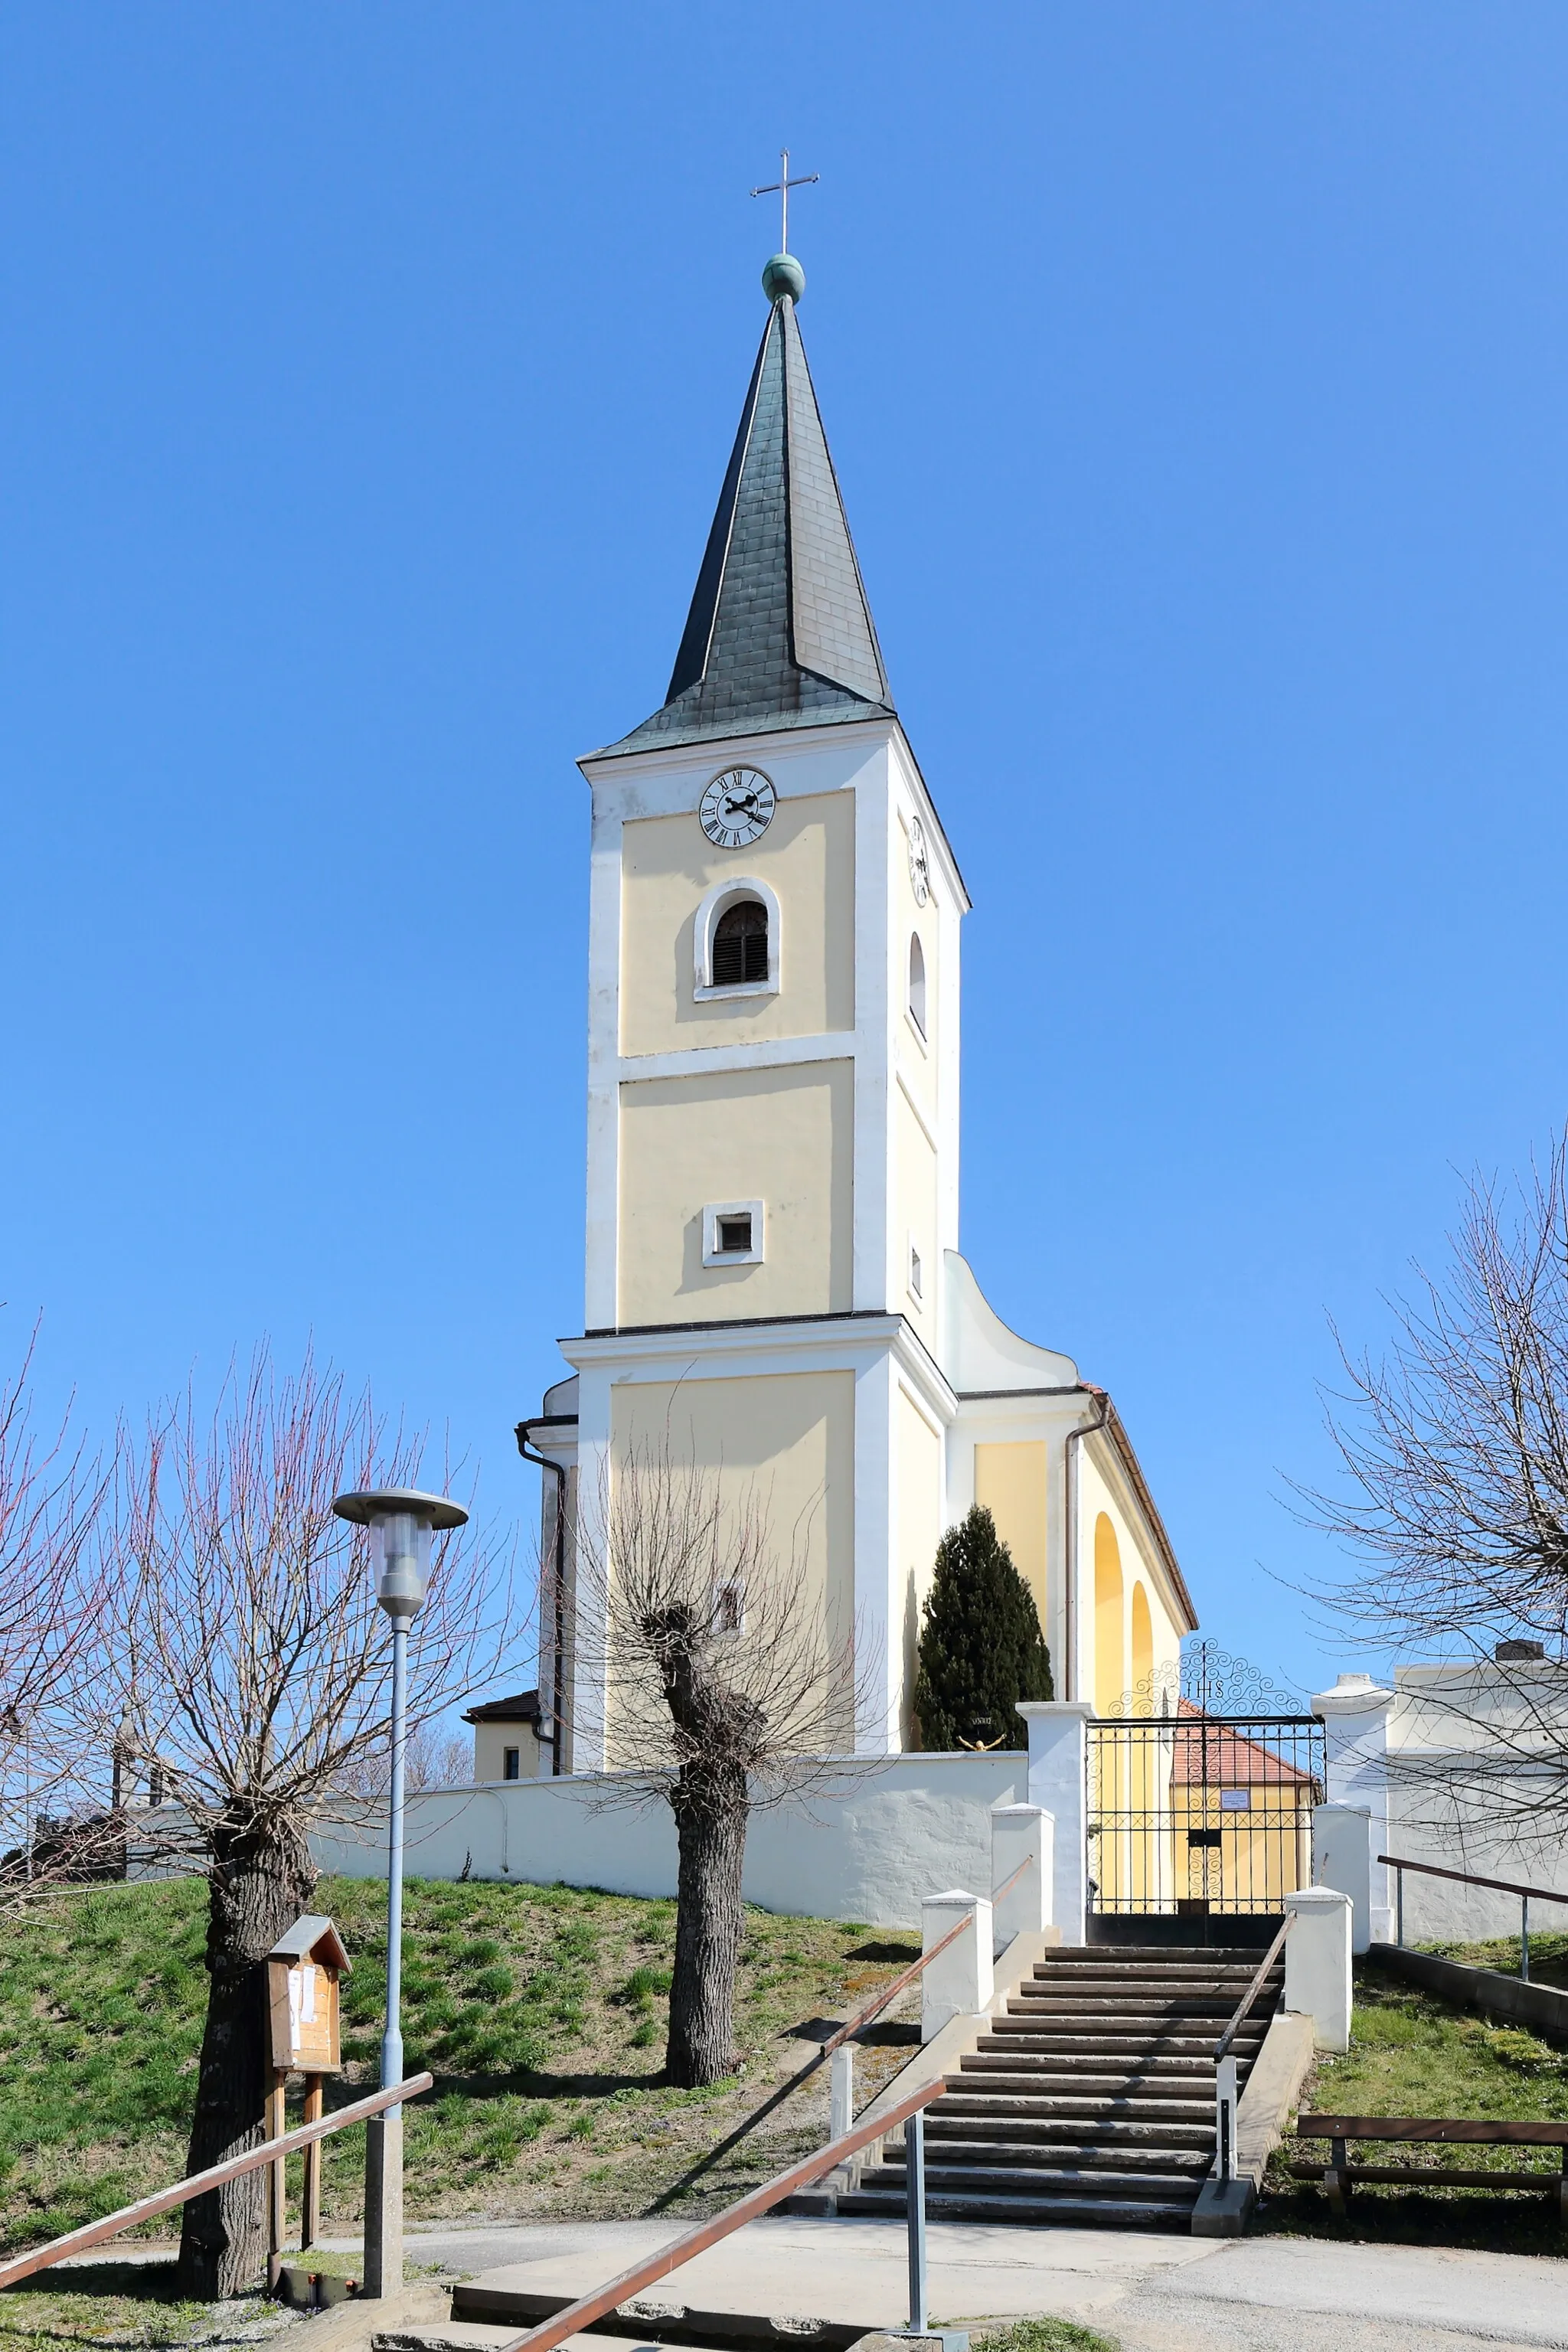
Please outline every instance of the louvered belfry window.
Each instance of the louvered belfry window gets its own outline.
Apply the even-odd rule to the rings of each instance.
[[[721,917],[712,937],[712,985],[721,986],[767,981],[769,965],[767,909],[757,900],[743,900],[727,908]]]

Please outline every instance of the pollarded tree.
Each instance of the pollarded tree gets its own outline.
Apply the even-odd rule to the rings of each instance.
[[[806,1566],[804,1527],[795,1528],[789,1558],[777,1556],[766,1499],[752,1486],[732,1492],[714,1471],[673,1455],[668,1438],[620,1457],[578,1534],[569,1614],[580,1732],[585,1708],[602,1711],[612,1772],[602,1803],[668,1802],[678,1838],[678,1915],[666,2062],[670,2082],[689,2088],[721,2080],[734,2065],[734,1988],[743,1926],[742,1872],[750,1815],[843,1778],[858,1711],[868,1697],[872,1675],[858,1671],[852,1626],[835,1623]]]
[[[266,2134],[265,1955],[309,1904],[316,1875],[310,1832],[386,1767],[391,1647],[370,1574],[364,1534],[333,1517],[331,1500],[342,1490],[418,1486],[421,1448],[307,1358],[298,1374],[279,1375],[263,1348],[245,1375],[231,1374],[209,1419],[188,1400],[155,1418],[142,1446],[127,1444],[110,1555],[123,1586],[114,1637],[93,1660],[80,1700],[83,1719],[104,1748],[110,1733],[164,1799],[143,1832],[181,1850],[208,1880],[208,1996],[187,2167],[193,2173],[258,2146]],[[416,1732],[470,1687],[511,1664],[505,1565],[479,1537],[463,1531],[438,1540],[428,1599],[409,1637],[409,1724]],[[178,2274],[181,2293],[205,2299],[233,2295],[255,2281],[265,2252],[263,2174],[259,2169],[184,2206]]]
[[[1016,1707],[1020,1700],[1047,1700],[1054,1695],[1049,1660],[1032,1593],[1016,1567],[988,1508],[978,1505],[939,1544],[932,1585],[924,1604],[913,1705],[928,1750],[1027,1747],[1026,1728]]]

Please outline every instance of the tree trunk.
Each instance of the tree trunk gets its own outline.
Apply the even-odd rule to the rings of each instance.
[[[211,1979],[187,2165],[192,2174],[258,2147],[266,2136],[264,2109],[269,2066],[266,1956],[308,1905],[316,1874],[301,1838],[276,1823],[225,1821],[216,1832],[210,1874],[206,1963]],[[183,2297],[209,2301],[232,2297],[254,2285],[266,2259],[266,2169],[261,2168],[186,2204],[184,2212],[176,2288]]]
[[[696,1769],[689,1764],[682,1771],[674,1797],[679,1842],[678,1918],[666,2060],[669,2081],[681,2088],[710,2084],[731,2072],[734,2061],[733,2013],[735,1980],[742,1927],[742,1870],[748,1816],[745,1771],[721,1768]]]

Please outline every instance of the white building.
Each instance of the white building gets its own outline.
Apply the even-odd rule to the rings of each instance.
[[[1038,1603],[1059,1695],[1112,1706],[1128,1686],[1169,1671],[1195,1615],[1166,1534],[1115,1409],[1068,1355],[1022,1340],[991,1310],[959,1251],[960,929],[971,903],[935,801],[898,719],[795,322],[799,265],[780,257],[763,275],[771,307],[665,703],[642,725],[580,762],[592,799],[585,1328],[560,1344],[572,1371],[519,1433],[565,1475],[564,1574],[576,1502],[601,1495],[628,1451],[656,1442],[766,1497],[784,1549],[799,1528],[825,1620],[855,1632],[870,1692],[843,1743],[879,1755],[919,1744],[910,1703],[920,1614],[940,1537],[976,1500],[989,1505]],[[548,1596],[542,1681],[566,1721],[559,1768],[587,1771],[606,1761],[593,1659],[551,1655]],[[554,1481],[546,1479],[546,1554],[553,1556]]]
[[[1310,1703],[1327,1726],[1327,1794],[1331,1802],[1366,1819],[1365,1830],[1346,1828],[1359,1849],[1363,1833],[1370,1854],[1370,1934],[1373,1940],[1392,1940],[1399,1930],[1398,1874],[1383,1855],[1455,1875],[1436,1876],[1416,1868],[1404,1873],[1403,1930],[1406,1943],[1518,1935],[1521,1903],[1506,1886],[1529,1886],[1568,1895],[1568,1860],[1561,1807],[1568,1730],[1568,1674],[1533,1643],[1505,1643],[1495,1658],[1399,1666],[1386,1685],[1364,1673],[1347,1674]],[[1560,1933],[1568,1927],[1568,1903],[1534,1905],[1533,1929]],[[1506,1883],[1489,1886],[1466,1882],[1479,1878]]]

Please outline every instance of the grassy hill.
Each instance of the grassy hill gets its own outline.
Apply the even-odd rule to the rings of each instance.
[[[792,2029],[816,2017],[842,2017],[918,1952],[918,1937],[748,1910],[737,2009],[738,2074],[707,2092],[677,2092],[660,2080],[675,1906],[554,1886],[411,1882],[406,1892],[404,2026],[408,2071],[431,2070],[437,2087],[407,2112],[408,2217],[638,2214],[659,2204],[694,2163],[811,2053]],[[0,2245],[11,2250],[74,2227],[181,2176],[205,2004],[204,1886],[184,1882],[81,1889],[54,1895],[0,1924]],[[370,1881],[322,1880],[315,1902],[336,1919],[355,1965],[345,1991],[343,2075],[328,2087],[329,2106],[360,2096],[375,2080],[384,1983],[384,1888]],[[716,2205],[826,2137],[827,2069],[671,2207],[690,2213]],[[323,2221],[352,2227],[361,2213],[363,2126],[328,2141],[323,2186]],[[860,2053],[868,2084],[890,2074],[905,2053],[893,2045]]]

